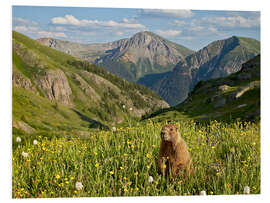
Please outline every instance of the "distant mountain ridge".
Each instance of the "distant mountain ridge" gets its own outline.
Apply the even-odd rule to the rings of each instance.
[[[80,44],[48,38],[37,39],[39,42],[50,47],[57,49],[99,65],[112,73],[116,74],[130,81],[136,81],[140,78],[148,74],[165,72],[171,70],[180,61],[184,60],[186,56],[194,53],[192,50],[165,39],[151,32],[144,31],[146,32],[140,32],[135,34],[130,38],[123,39],[109,43],[95,44]]]
[[[257,56],[242,64],[242,65],[239,71],[223,78],[211,79],[197,83],[186,99],[182,103],[170,108],[158,111],[149,116],[144,118],[150,118],[154,120],[167,120],[190,119],[194,119],[198,121],[207,122],[214,120],[218,120],[226,122],[236,121],[234,119],[239,119],[243,121],[250,121],[255,122],[260,121],[260,89],[261,85],[260,78],[260,55]]]
[[[176,105],[184,100],[192,89],[199,81],[214,78],[224,77],[232,73],[239,71],[241,67],[241,64],[247,61],[260,53],[260,42],[254,39],[233,36],[233,37],[223,40],[214,41],[202,49],[186,57],[184,61],[180,61],[174,68],[173,70],[163,74],[159,79],[150,84],[144,77],[138,81],[140,84],[144,84],[155,91],[166,101],[172,106]]]
[[[194,52],[182,46],[167,40],[151,32],[138,32],[130,38],[119,40],[111,43],[83,45],[69,42],[51,39],[39,39],[38,41],[46,45],[73,55],[87,60],[104,67],[110,72],[120,76],[130,81],[135,81],[148,87],[153,90],[172,106],[176,105],[184,100],[192,89],[199,81],[214,78],[224,77],[232,73],[236,72],[241,68],[241,64],[245,62],[260,53],[260,42],[254,39],[234,36],[223,40],[218,40],[213,42],[196,52]]]

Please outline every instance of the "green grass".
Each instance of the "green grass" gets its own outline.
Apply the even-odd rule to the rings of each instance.
[[[157,163],[160,142],[159,133],[163,123],[154,123],[150,121],[138,123],[134,123],[129,127],[120,127],[115,131],[93,131],[89,137],[81,137],[71,132],[52,137],[44,136],[21,134],[17,131],[13,131],[12,182],[12,198],[59,197],[81,197],[130,196],[189,195],[198,195],[200,191],[205,190],[209,195],[236,194],[242,194],[244,186],[249,186],[252,194],[260,194],[260,124],[256,124],[235,122],[230,124],[221,123],[214,121],[207,125],[197,125],[191,120],[189,121],[180,121],[176,123],[182,136],[188,145],[193,160],[194,174],[187,178],[181,176],[172,181],[158,174]],[[82,190],[77,190],[75,186],[76,182],[80,182],[84,185]],[[18,144],[15,140],[18,135],[22,138],[22,142]],[[149,175],[155,180],[150,184],[148,180]],[[27,152],[29,157],[23,157],[21,152]],[[33,144],[34,139],[38,141],[38,145]]]

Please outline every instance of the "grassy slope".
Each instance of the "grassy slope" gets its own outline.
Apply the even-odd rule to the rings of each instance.
[[[249,186],[252,194],[260,194],[260,125],[247,123],[244,128],[239,122],[229,125],[216,122],[212,122],[209,126],[199,126],[191,121],[176,122],[182,136],[188,145],[194,165],[194,175],[185,178],[181,176],[172,181],[158,175],[157,161],[159,150],[159,132],[164,122],[160,123],[145,122],[126,128],[119,128],[116,132],[104,131],[93,133],[91,137],[84,138],[80,137],[74,138],[73,134],[66,134],[58,138],[47,138],[34,135],[30,137],[23,137],[21,144],[14,142],[13,149],[13,183],[12,194],[13,198],[60,197],[92,197],[121,196],[140,196],[197,195],[204,189],[208,195],[243,194],[244,186]],[[80,182],[84,185],[82,190],[76,190],[76,182]],[[29,152],[29,157],[23,157],[21,152]],[[153,183],[148,182],[149,175],[153,177]],[[34,138],[38,141],[38,145],[33,145]]]
[[[52,69],[62,69],[66,75],[72,91],[71,97],[74,105],[69,111],[79,111],[81,116],[69,116],[69,123],[75,123],[71,126],[78,128],[80,128],[82,124],[85,128],[88,120],[88,126],[94,122],[93,119],[102,122],[113,122],[130,116],[129,112],[122,109],[122,105],[128,100],[132,102],[131,105],[139,109],[148,108],[152,108],[150,103],[142,98],[137,92],[145,96],[154,100],[161,100],[158,96],[143,86],[138,85],[134,83],[130,83],[108,72],[101,68],[87,62],[80,61],[69,55],[51,48],[44,46],[37,42],[17,32],[13,32],[13,43],[19,46],[20,56],[13,50],[13,67],[21,74],[30,79],[33,85],[34,83],[34,79],[43,75],[45,70]],[[72,74],[79,74],[90,85],[101,98],[103,102],[94,102],[93,98],[89,97],[78,83],[79,82],[72,77]],[[81,71],[86,71],[94,74],[102,78],[108,86],[101,86],[84,77]],[[13,96],[14,101],[17,102],[20,98],[20,94],[26,93],[27,91],[22,91],[14,87],[15,94]],[[54,121],[50,122],[51,116],[46,117],[45,111],[37,111],[36,114],[44,114],[40,116],[44,121],[48,120],[53,126]],[[32,112],[31,106],[27,106],[24,112],[13,117],[19,120],[27,111]],[[114,86],[122,92],[116,94],[112,88],[108,91],[109,86]],[[44,101],[47,104],[55,105],[55,103],[47,101],[44,97],[43,100],[39,100],[39,104]],[[34,95],[31,97],[27,97],[30,104],[32,98],[34,99],[38,96]],[[40,90],[36,87],[41,96],[44,96]],[[22,106],[14,106],[14,108],[22,108]],[[36,124],[29,122],[28,124],[35,126]],[[34,64],[44,64],[42,65],[29,65]],[[57,111],[54,113],[61,113]],[[36,119],[30,119],[34,121]],[[77,120],[73,122],[73,119]]]

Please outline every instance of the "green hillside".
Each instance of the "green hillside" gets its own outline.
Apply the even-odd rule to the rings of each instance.
[[[139,117],[144,113],[153,111],[168,106],[160,97],[143,86],[125,81],[119,77],[108,72],[102,68],[85,61],[79,60],[70,55],[42,45],[36,41],[29,38],[17,32],[13,32],[13,107],[13,126],[17,129],[25,131],[28,129],[40,130],[39,129],[49,130],[64,129],[69,128],[81,130],[87,130],[90,128],[103,128],[120,123],[126,122],[130,119],[134,119]]]

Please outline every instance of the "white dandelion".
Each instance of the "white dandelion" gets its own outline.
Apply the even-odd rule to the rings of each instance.
[[[148,182],[151,183],[153,182],[153,177],[151,176],[148,177]]]
[[[250,194],[250,187],[249,186],[245,186],[244,189],[244,194]]]
[[[125,105],[121,106],[124,108],[122,109],[125,109]]]
[[[203,196],[208,194],[205,193],[207,192],[203,190],[204,191],[199,192],[201,193],[199,194]]]
[[[130,106],[129,110],[132,111],[133,110]]]
[[[116,127],[112,127],[112,131],[115,132],[116,131]]]
[[[26,156],[27,158],[29,154],[26,152],[22,152],[22,156],[26,158]]]
[[[20,137],[16,137],[16,142],[20,143],[22,141]]]
[[[37,140],[33,140],[33,144],[36,145],[38,144],[38,141]]]
[[[82,190],[83,188],[83,184],[80,182],[76,182],[76,185],[75,186],[77,190]]]

